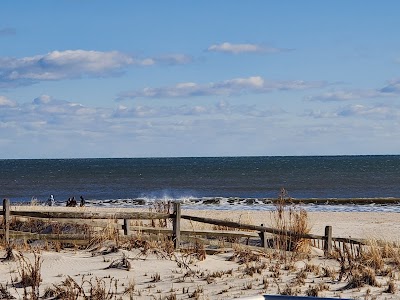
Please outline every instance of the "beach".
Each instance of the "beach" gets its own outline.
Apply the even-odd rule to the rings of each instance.
[[[24,247],[14,250],[15,256],[21,255],[33,263],[36,255],[40,257],[41,264],[40,271],[42,279],[39,290],[41,297],[47,292],[48,299],[52,300],[50,290],[66,288],[70,279],[87,290],[91,287],[104,285],[104,289],[116,299],[191,299],[231,299],[266,294],[281,294],[286,292],[301,295],[308,295],[314,292],[320,297],[355,298],[400,299],[397,293],[386,292],[391,281],[397,289],[399,274],[398,267],[392,265],[390,275],[376,274],[377,282],[374,287],[367,284],[354,288],[345,288],[348,283],[345,279],[338,281],[339,273],[326,278],[323,274],[328,269],[340,269],[340,264],[337,258],[326,259],[321,250],[312,247],[307,254],[296,257],[290,254],[283,260],[270,252],[265,253],[260,250],[251,249],[258,259],[243,261],[243,253],[250,257],[244,246],[230,246],[210,254],[205,255],[205,259],[179,252],[167,255],[159,249],[150,247],[145,251],[141,248],[120,247],[116,250],[111,242],[104,241],[103,244],[82,249],[76,247],[57,250],[44,248]],[[397,242],[400,225],[397,213],[356,213],[310,212],[308,216],[311,233],[323,235],[325,226],[332,225],[334,237],[348,237]],[[246,211],[184,210],[183,214],[226,220],[255,225],[263,224],[268,227],[274,223],[270,212]],[[21,287],[12,287],[21,275],[21,259],[13,261],[1,261],[0,266],[0,283],[17,299],[22,299],[23,291]],[[186,221],[182,223],[183,229],[209,229],[213,226]],[[102,211],[110,208],[63,208],[64,211],[76,209],[87,211],[93,210]],[[61,210],[56,207],[29,207],[33,210]],[[4,248],[0,253],[0,257],[4,257],[6,253]],[[123,210],[119,208],[110,210],[119,211]],[[26,209],[19,206],[14,209]],[[305,270],[310,270],[304,275]]]
[[[395,212],[320,212],[308,211],[307,214],[310,227],[310,233],[320,235],[324,235],[325,226],[332,226],[333,236],[346,238],[377,239],[396,242],[400,240],[400,222],[399,218],[400,214]],[[192,209],[182,208],[182,214],[231,221],[253,225],[258,225],[273,226],[274,222],[273,217],[273,211],[241,210],[230,210]],[[73,208],[69,207],[30,206],[16,205],[11,208],[15,210],[48,211],[56,211],[60,210],[64,211],[103,212],[148,212],[152,208],[100,207],[77,207]],[[183,220],[182,223],[183,229],[193,229],[193,224]],[[195,224],[196,228],[211,228],[213,225],[201,224]]]
[[[349,212],[307,212],[311,229],[311,233],[319,235],[323,235],[325,226],[332,226],[334,236],[346,238],[379,239],[391,241],[399,241],[400,237],[400,226],[399,213]],[[257,225],[273,226],[273,218],[271,218],[271,212],[266,211],[248,211],[244,210],[236,211],[197,210],[196,210],[184,210],[187,214],[197,216],[214,218],[223,220],[228,219],[236,222],[240,222]]]

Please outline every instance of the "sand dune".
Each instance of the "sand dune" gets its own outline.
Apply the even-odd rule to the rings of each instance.
[[[47,299],[51,299],[49,291],[61,286],[69,276],[79,285],[88,291],[91,285],[104,285],[111,295],[115,292],[115,299],[229,299],[266,294],[278,294],[291,293],[301,295],[307,295],[318,289],[318,296],[343,298],[386,299],[400,299],[400,294],[387,292],[391,279],[395,288],[399,285],[399,266],[393,264],[385,266],[385,272],[376,272],[376,286],[368,284],[354,288],[346,288],[349,278],[338,281],[340,265],[336,259],[325,259],[321,250],[313,249],[306,255],[297,257],[289,253],[283,258],[276,255],[276,250],[266,253],[255,251],[256,255],[245,263],[241,262],[243,253],[251,257],[244,247],[228,248],[213,255],[207,254],[205,260],[200,260],[193,256],[180,253],[162,255],[156,250],[139,248],[123,249],[113,252],[101,251],[109,249],[106,244],[93,249],[64,249],[59,252],[38,250],[42,264],[40,270],[42,278],[39,291],[42,297],[47,291]],[[334,237],[376,238],[397,242],[400,225],[397,214],[385,213],[308,213],[313,233],[323,235],[325,225],[332,225]],[[269,212],[241,211],[204,211],[184,210],[182,213],[221,219],[228,219],[256,225],[271,225],[271,216]],[[23,299],[23,289],[13,287],[12,282],[19,282],[21,275],[21,264],[17,261],[4,261],[0,263],[0,283],[17,299]],[[34,255],[30,249],[23,250],[22,254],[33,263]],[[202,225],[187,222],[183,224],[187,229]],[[129,268],[118,263],[123,259],[129,262]],[[336,270],[331,277],[325,276],[328,270]],[[0,257],[5,257],[5,250],[0,250]],[[119,268],[108,268],[114,262]]]

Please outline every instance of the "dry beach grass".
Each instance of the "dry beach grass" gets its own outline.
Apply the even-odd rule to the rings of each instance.
[[[129,237],[116,237],[114,228],[110,226],[92,236],[92,241],[88,246],[66,245],[54,243],[20,243],[13,246],[14,260],[0,261],[0,299],[8,299],[12,296],[18,299],[230,299],[263,294],[299,295],[362,299],[400,299],[397,293],[400,275],[400,250],[397,245],[400,224],[397,220],[397,214],[385,213],[305,213],[301,210],[281,212],[286,216],[279,218],[279,212],[231,211],[195,211],[185,210],[184,213],[223,220],[227,219],[255,225],[276,226],[289,229],[299,228],[303,231],[322,235],[326,225],[333,225],[334,236],[364,238],[369,239],[369,243],[360,254],[356,255],[346,247],[334,249],[330,258],[325,258],[322,252],[301,240],[289,245],[285,239],[276,241],[274,249],[263,250],[237,243],[227,243],[223,240],[214,241],[218,248],[212,255],[206,253],[206,246],[200,238],[189,243],[180,251],[174,251],[172,241],[160,235],[153,239],[148,239],[145,233],[138,231]],[[181,225],[186,229],[213,229],[213,225],[186,221]],[[132,225],[153,226],[170,226],[169,222],[154,224],[150,221],[132,221]],[[47,226],[31,220],[24,225],[15,222],[14,226],[29,226],[44,230]],[[91,211],[95,208],[62,208],[66,210],[77,209]],[[0,257],[6,257],[6,248],[0,251]],[[78,231],[89,230],[84,224],[79,227]],[[59,232],[67,228],[56,227]],[[31,207],[39,210],[45,207]],[[44,208],[52,211],[57,208]]]

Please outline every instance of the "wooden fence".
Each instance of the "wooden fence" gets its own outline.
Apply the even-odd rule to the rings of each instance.
[[[110,220],[122,220],[122,224],[114,223],[111,225],[118,230],[123,230],[123,235],[130,235],[135,231],[170,235],[173,241],[176,249],[180,248],[183,235],[191,237],[201,236],[222,237],[233,239],[242,238],[258,238],[260,241],[259,245],[264,248],[268,248],[268,234],[285,236],[311,240],[313,245],[324,250],[325,256],[331,253],[333,245],[344,248],[345,244],[350,245],[350,251],[360,251],[360,247],[365,244],[365,240],[334,237],[332,237],[332,227],[326,225],[324,235],[304,234],[300,234],[293,232],[269,227],[252,225],[229,221],[185,215],[181,213],[181,204],[178,202],[174,203],[174,209],[172,214],[166,213],[142,212],[111,212],[63,211],[39,211],[15,210],[11,209],[9,199],[3,199],[3,210],[0,211],[0,215],[3,215],[3,229],[0,229],[0,236],[2,234],[7,247],[10,242],[10,238],[20,238],[44,240],[53,240],[61,242],[72,242],[76,244],[81,244],[89,241],[91,237],[87,234],[74,234],[34,233],[10,230],[10,221],[13,216],[41,219],[63,223],[72,223],[85,224],[93,226],[105,226],[105,224],[110,224]],[[209,224],[231,228],[237,231],[219,230],[181,230],[181,219]],[[156,228],[137,226],[130,226],[130,220],[153,220],[156,219],[172,219],[172,229],[164,228]]]

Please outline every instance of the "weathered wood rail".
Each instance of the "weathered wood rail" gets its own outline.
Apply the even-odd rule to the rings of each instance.
[[[101,227],[110,226],[118,231],[123,230],[124,235],[129,235],[133,232],[144,232],[156,234],[165,234],[172,237],[176,250],[181,246],[181,236],[191,237],[195,236],[214,237],[222,237],[234,239],[243,238],[259,238],[261,247],[268,248],[268,235],[278,235],[300,239],[308,239],[312,241],[313,245],[324,250],[325,256],[331,253],[333,245],[337,247],[344,247],[344,244],[349,244],[352,250],[357,251],[356,246],[360,250],[361,246],[366,244],[366,240],[349,238],[332,237],[332,226],[326,226],[324,235],[306,234],[301,234],[285,230],[267,227],[235,222],[181,214],[181,206],[179,202],[174,203],[174,210],[172,214],[167,213],[139,212],[121,212],[51,211],[13,210],[11,208],[9,199],[3,199],[3,208],[0,213],[3,217],[2,229],[0,231],[6,246],[10,245],[10,238],[18,238],[57,241],[67,243],[72,241],[76,244],[87,243],[91,238],[91,234],[43,233],[34,233],[22,231],[16,231],[10,230],[10,222],[12,217],[44,219],[50,222],[85,224],[94,227]],[[234,230],[181,230],[181,219],[231,228]],[[130,226],[130,220],[153,220],[156,219],[172,219],[172,229],[166,228],[145,227],[139,226]],[[122,224],[115,221],[122,220]]]

